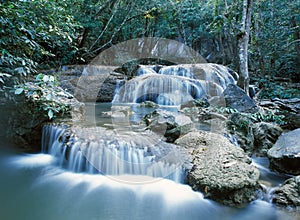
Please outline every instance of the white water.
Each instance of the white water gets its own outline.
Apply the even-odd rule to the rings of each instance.
[[[196,65],[181,65],[162,67],[159,70],[153,66],[141,66],[137,71],[137,77],[134,78],[125,83],[122,87],[118,88],[113,100],[113,103],[138,103],[146,101],[152,101],[160,105],[176,106],[193,99],[199,99],[203,97],[207,97],[220,96],[228,84],[232,84],[236,83],[235,78],[231,75],[226,67],[213,64],[198,64]]]
[[[0,172],[1,176],[0,183],[0,219],[7,220],[109,220],[178,220],[217,220],[221,219],[228,220],[252,219],[263,220],[273,220],[278,219],[293,220],[297,218],[276,209],[271,205],[262,201],[256,201],[243,209],[234,209],[222,206],[203,198],[202,194],[195,192],[188,186],[176,183],[167,179],[147,177],[150,182],[142,184],[130,184],[118,181],[108,176],[98,175],[92,175],[84,173],[73,173],[57,166],[57,158],[46,154],[26,155],[19,155],[0,152]]]
[[[64,167],[73,172],[86,172],[91,174],[100,173],[107,175],[111,175],[115,176],[128,174],[131,175],[140,175],[154,177],[161,177],[168,178],[176,182],[184,182],[184,170],[181,165],[182,161],[179,155],[176,162],[175,150],[173,145],[162,142],[154,143],[152,138],[148,138],[145,134],[142,136],[132,136],[132,133],[128,135],[120,137],[114,136],[113,131],[109,131],[102,128],[81,128],[76,134],[77,136],[81,135],[81,138],[76,137],[72,139],[71,145],[63,143],[63,133],[67,130],[63,126],[46,125],[43,129],[42,148],[44,152],[50,154],[57,159],[58,165]],[[91,135],[98,136],[93,140],[88,140]],[[162,150],[167,151],[168,155],[163,154]],[[156,150],[156,156],[152,151]],[[172,161],[169,160],[170,156],[172,156]]]

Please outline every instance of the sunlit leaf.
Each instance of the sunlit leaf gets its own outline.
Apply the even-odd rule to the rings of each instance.
[[[49,111],[48,109],[48,116],[50,120],[53,118],[54,114],[51,108]]]
[[[17,95],[21,94],[24,90],[23,88],[19,88],[17,89],[16,89],[14,93]]]

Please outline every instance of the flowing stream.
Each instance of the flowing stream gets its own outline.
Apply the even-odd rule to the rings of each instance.
[[[204,198],[202,194],[194,191],[188,186],[182,183],[182,179],[157,177],[141,175],[132,175],[127,172],[115,173],[108,173],[113,175],[105,175],[89,171],[77,170],[73,167],[61,157],[61,151],[57,152],[54,147],[58,145],[59,134],[64,128],[49,130],[45,129],[44,143],[52,143],[52,148],[44,149],[45,153],[35,154],[22,154],[6,150],[1,148],[0,155],[0,198],[1,202],[0,211],[0,219],[7,220],[41,220],[68,220],[85,219],[89,220],[124,219],[133,219],[190,220],[199,219],[210,220],[229,219],[227,220],[254,219],[268,220],[285,219],[289,220],[299,219],[296,213],[280,210],[268,202],[267,196],[253,202],[244,208],[238,209],[226,207]],[[261,171],[261,179],[269,183],[270,190],[287,178],[271,172],[267,169],[267,161],[263,158],[254,158],[255,163]],[[98,105],[96,112],[106,110],[108,105]],[[129,183],[123,180],[130,180]],[[142,172],[138,174],[148,174]]]
[[[275,220],[279,219],[292,220],[300,219],[298,214],[277,208],[270,203],[268,195],[272,188],[283,182],[288,177],[269,172],[266,158],[254,158],[254,164],[261,170],[261,180],[265,182],[266,193],[246,207],[238,209],[224,206],[204,198],[202,194],[194,191],[188,186],[184,184],[185,171],[181,156],[174,145],[160,142],[156,136],[141,132],[136,137],[134,131],[141,129],[139,122],[144,115],[154,109],[148,108],[142,108],[136,104],[145,101],[153,101],[172,111],[177,111],[176,105],[194,98],[200,98],[204,95],[217,95],[224,90],[227,84],[234,83],[234,77],[224,70],[226,74],[221,77],[216,66],[210,65],[209,69],[215,69],[215,72],[191,72],[189,67],[169,67],[158,70],[141,67],[136,78],[129,81],[127,85],[117,89],[113,104],[91,104],[87,106],[87,120],[93,123],[81,124],[82,138],[79,134],[71,138],[68,143],[62,141],[64,132],[69,128],[64,126],[46,125],[43,131],[42,152],[38,154],[23,154],[11,151],[5,142],[0,143],[0,219],[7,220],[145,220],[245,220]],[[131,103],[130,107],[126,106],[116,106],[123,103]],[[118,111],[111,112],[112,107],[118,107]],[[125,121],[120,120],[124,115],[128,115]],[[111,132],[118,130],[117,135]],[[211,83],[207,84],[208,79]]]
[[[122,182],[108,176],[98,174],[76,173],[59,167],[57,158],[48,154],[18,154],[1,150],[0,160],[0,198],[1,202],[0,211],[0,219],[15,220],[41,220],[66,220],[85,219],[89,220],[120,219],[175,219],[189,220],[200,219],[214,220],[225,219],[259,219],[263,220],[274,219],[297,219],[290,214],[280,211],[267,202],[260,200],[252,202],[249,206],[242,209],[235,209],[222,206],[212,201],[203,198],[202,194],[193,191],[189,186],[177,183],[168,179],[148,177],[149,183],[135,184]]]

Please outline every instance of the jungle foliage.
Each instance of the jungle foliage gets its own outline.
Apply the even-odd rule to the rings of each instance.
[[[19,84],[24,79],[38,73],[40,69],[58,68],[63,65],[78,64],[85,64],[102,51],[120,42],[131,39],[142,37],[159,37],[177,40],[191,47],[197,51],[210,62],[220,63],[229,66],[238,72],[238,37],[241,33],[242,0],[166,0],[143,1],[119,0],[15,0],[11,1],[0,1],[0,90]],[[300,57],[300,2],[296,0],[287,1],[273,0],[255,1],[253,6],[250,38],[249,45],[249,70],[251,75],[275,77],[279,76],[289,78],[295,81],[299,81]]]

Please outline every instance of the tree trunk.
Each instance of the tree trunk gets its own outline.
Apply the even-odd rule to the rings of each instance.
[[[295,44],[295,49],[297,54],[296,63],[297,67],[295,68],[299,69],[300,67],[300,41],[299,43],[300,38],[300,34],[296,18],[296,16],[293,16],[291,20],[291,24],[293,29],[294,29],[293,36]]]
[[[253,0],[243,0],[243,8],[242,17],[241,28],[240,32],[237,37],[238,38],[239,62],[239,66],[240,78],[238,84],[248,95],[249,93],[249,82],[248,61],[248,48],[250,31],[251,23],[251,17],[253,4]]]

